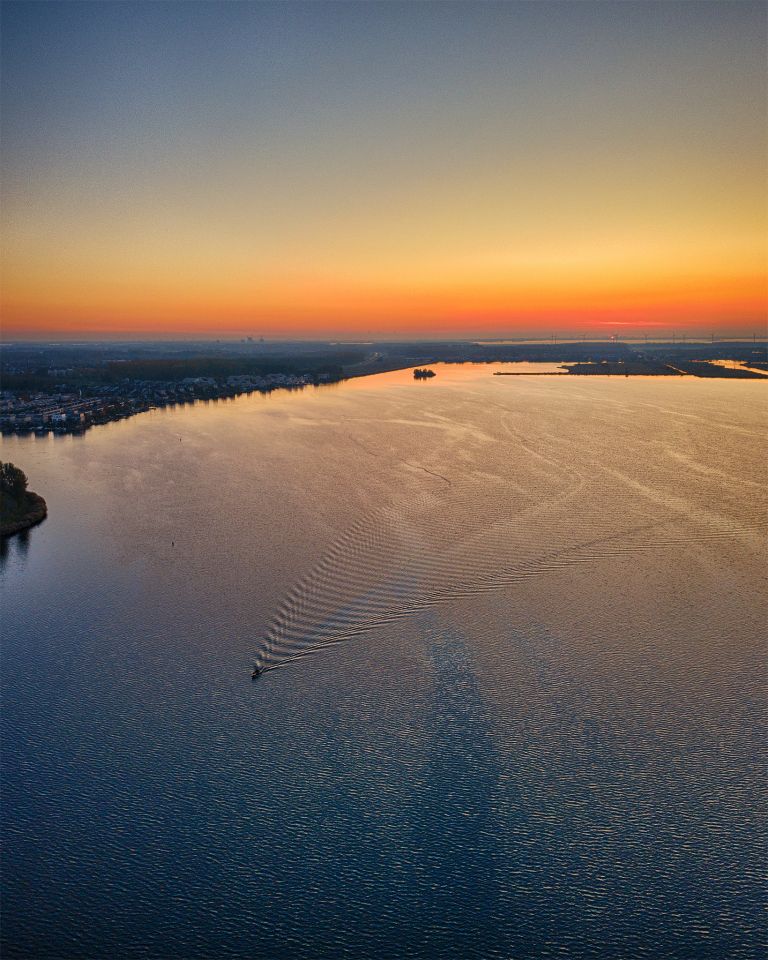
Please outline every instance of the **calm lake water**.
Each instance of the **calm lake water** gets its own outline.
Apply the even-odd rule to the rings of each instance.
[[[2,456],[22,466],[49,505],[49,520],[6,547],[3,559],[3,958],[372,958],[760,958],[764,836],[758,818],[765,757],[766,388],[759,382],[658,378],[493,377],[494,366],[438,368],[436,379],[417,383],[404,371],[327,387],[154,412],[92,430],[83,437],[4,439]],[[251,663],[270,668],[252,683]]]

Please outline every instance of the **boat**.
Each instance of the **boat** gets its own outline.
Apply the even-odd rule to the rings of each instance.
[[[252,680],[257,679],[263,672],[263,668],[256,666],[254,666],[252,673]]]

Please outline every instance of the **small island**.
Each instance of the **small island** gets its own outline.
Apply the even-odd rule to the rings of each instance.
[[[6,538],[38,524],[47,516],[47,506],[45,500],[37,494],[27,490],[28,479],[23,471],[10,462],[0,462],[0,537]]]
[[[413,372],[414,379],[426,379],[431,378],[437,376],[433,370],[426,368],[416,368]]]

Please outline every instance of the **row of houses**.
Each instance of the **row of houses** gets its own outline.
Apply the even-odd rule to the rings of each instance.
[[[150,409],[200,400],[218,399],[256,391],[266,392],[281,388],[302,388],[316,381],[305,375],[274,374],[263,376],[233,376],[219,380],[209,377],[186,378],[180,381],[149,381],[127,380],[117,384],[93,388],[88,396],[83,396],[81,390],[54,394],[5,391],[0,394],[0,432],[5,433],[79,433],[93,425],[125,418]]]

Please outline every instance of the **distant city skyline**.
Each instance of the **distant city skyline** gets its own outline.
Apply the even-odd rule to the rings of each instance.
[[[527,336],[760,336],[766,333],[766,7],[749,2],[333,3],[10,3],[2,4],[2,314],[5,339],[188,337],[398,338]]]

